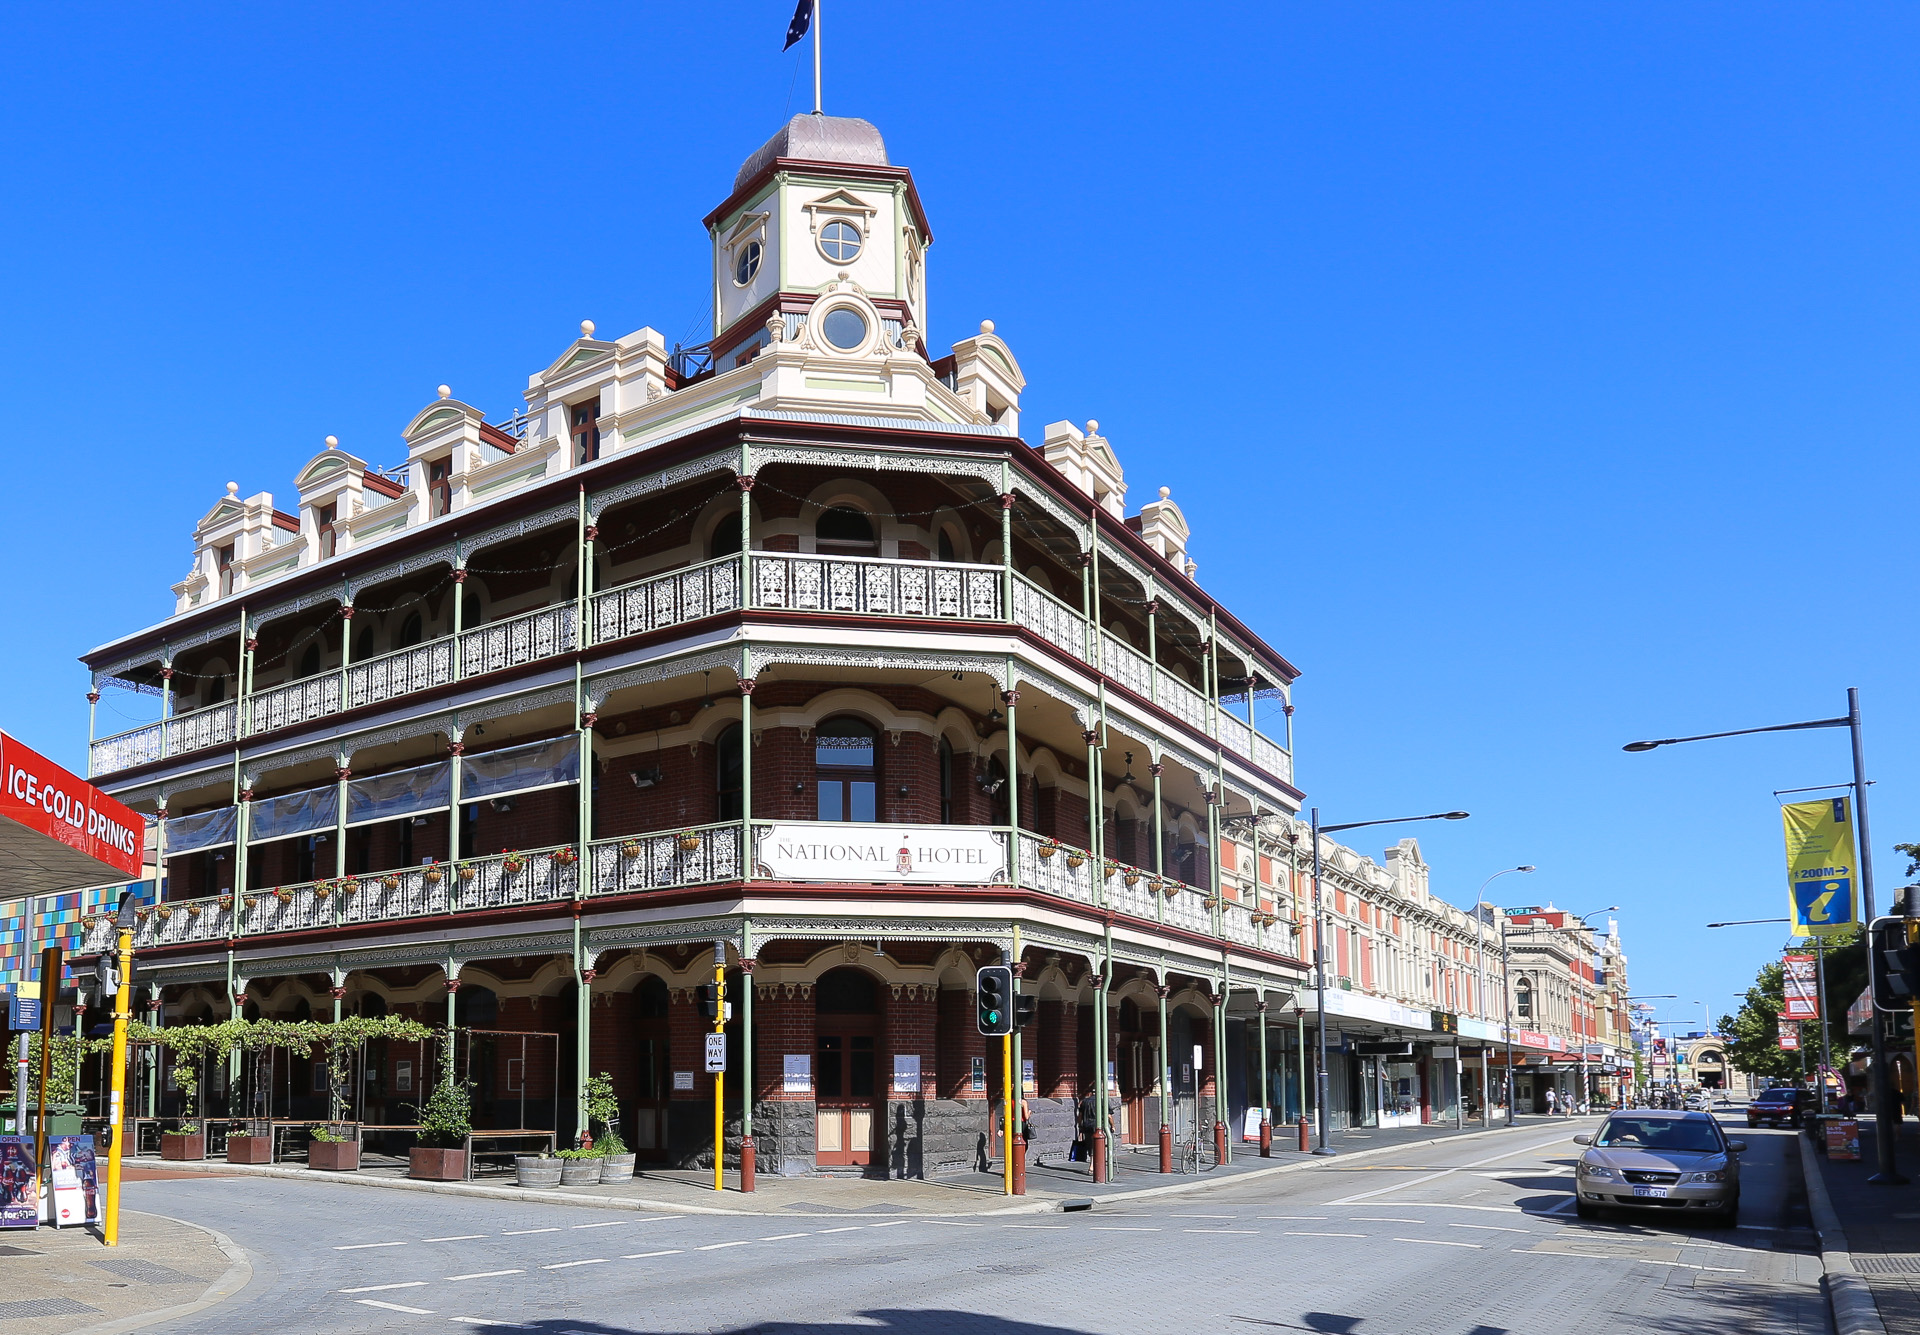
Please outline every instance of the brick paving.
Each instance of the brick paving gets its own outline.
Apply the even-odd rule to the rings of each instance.
[[[15,1230],[0,1233],[0,1335],[57,1335],[198,1301],[232,1264],[210,1233],[158,1217],[123,1209],[118,1247],[106,1248],[94,1230],[84,1228]]]
[[[1902,1186],[1875,1185],[1866,1180],[1878,1169],[1874,1122],[1863,1118],[1860,1124],[1861,1158],[1857,1161],[1835,1161],[1816,1155],[1832,1204],[1846,1234],[1856,1269],[1867,1281],[1890,1335],[1920,1335],[1920,1122],[1905,1119],[1896,1149],[1899,1171],[1912,1181]]]

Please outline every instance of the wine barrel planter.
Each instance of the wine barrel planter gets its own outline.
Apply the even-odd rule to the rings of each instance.
[[[309,1167],[316,1170],[339,1171],[355,1171],[359,1167],[360,1153],[360,1142],[352,1140],[332,1141],[316,1141],[309,1142],[308,1153]]]
[[[164,1132],[161,1138],[161,1156],[163,1160],[204,1160],[206,1155],[205,1133],[192,1133]]]
[[[561,1159],[561,1186],[597,1185],[601,1182],[602,1160],[595,1158],[588,1159]]]
[[[441,1181],[463,1181],[466,1174],[466,1151],[462,1149],[446,1149],[414,1146],[409,1152],[409,1177],[420,1180]]]
[[[524,1188],[553,1188],[561,1185],[562,1161],[555,1157],[532,1156],[517,1156],[515,1160],[518,1185]]]
[[[602,1169],[600,1179],[602,1184],[618,1183],[631,1181],[634,1175],[637,1158],[637,1152],[617,1155],[608,1155],[601,1158]]]

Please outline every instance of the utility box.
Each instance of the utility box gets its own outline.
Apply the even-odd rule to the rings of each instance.
[[[47,1117],[47,1130],[49,1135],[83,1135],[82,1119],[86,1111],[81,1104],[49,1102],[46,1107]],[[19,1135],[31,1134],[38,1110],[37,1105],[30,1102],[27,1109],[26,1126],[22,1130],[13,1103],[0,1103],[0,1134]]]

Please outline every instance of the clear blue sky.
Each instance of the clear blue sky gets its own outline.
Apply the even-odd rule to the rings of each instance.
[[[1844,734],[1753,739],[1626,757],[1624,740],[1837,714],[1849,684],[1864,690],[1883,904],[1904,877],[1891,843],[1920,838],[1913,587],[1917,152],[1912,7],[1009,4],[907,5],[828,0],[828,111],[872,118],[919,182],[937,237],[929,272],[936,349],[994,318],[1031,378],[1024,421],[1099,418],[1123,459],[1136,504],[1169,484],[1194,525],[1201,581],[1297,663],[1299,777],[1330,822],[1465,806],[1473,820],[1422,832],[1440,893],[1465,904],[1487,873],[1523,861],[1542,870],[1500,882],[1503,902],[1621,907],[1635,990],[1708,1001],[1717,1017],[1780,939],[1773,928],[1704,933],[1704,921],[1785,912],[1775,789],[1845,778]],[[10,7],[0,21],[9,68],[0,132],[0,391],[9,410],[3,725],[75,767],[84,749],[82,649],[163,615],[189,560],[188,530],[231,480],[281,495],[327,433],[380,464],[401,459],[400,428],[442,382],[497,415],[590,317],[605,334],[648,325],[691,340],[707,314],[702,215],[725,195],[736,166],[810,93],[801,51],[779,52],[791,0],[722,5]]]

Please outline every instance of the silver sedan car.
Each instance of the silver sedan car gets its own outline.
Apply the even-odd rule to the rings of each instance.
[[[1739,1154],[1746,1149],[1745,1141],[1728,1139],[1712,1116],[1701,1112],[1633,1110],[1613,1113],[1595,1134],[1575,1136],[1576,1143],[1586,1147],[1576,1165],[1576,1209],[1582,1218],[1593,1218],[1602,1208],[1635,1207],[1694,1215],[1711,1214],[1714,1223],[1732,1225],[1737,1214],[1739,1195]]]

